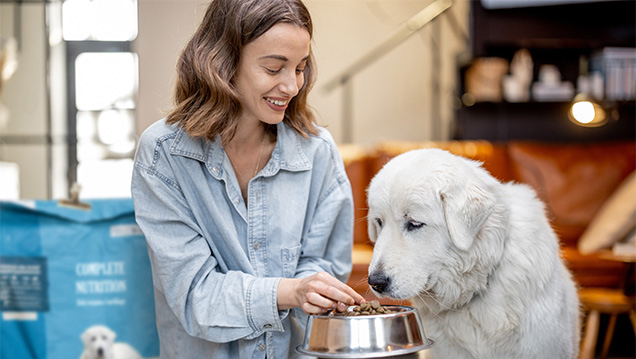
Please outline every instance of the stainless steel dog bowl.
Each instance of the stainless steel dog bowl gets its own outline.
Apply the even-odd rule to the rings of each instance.
[[[337,316],[332,314],[309,316],[303,345],[296,347],[297,351],[303,354],[323,358],[383,358],[411,354],[431,347],[435,343],[426,337],[423,328],[417,309],[410,306],[384,306],[395,313],[358,316]],[[350,312],[353,307],[347,308]]]

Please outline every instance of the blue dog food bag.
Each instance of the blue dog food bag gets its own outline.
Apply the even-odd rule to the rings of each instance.
[[[135,221],[132,199],[87,200],[91,206],[90,211],[62,206],[55,201],[0,202],[0,359],[43,359],[94,358],[108,355],[109,351],[125,349],[132,357],[150,358],[159,356],[159,343],[156,328],[152,279],[145,239]]]

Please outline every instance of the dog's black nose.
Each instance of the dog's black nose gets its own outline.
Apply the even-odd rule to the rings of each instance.
[[[379,293],[383,293],[386,290],[390,283],[390,278],[383,273],[381,272],[375,272],[370,275],[368,279],[368,283],[375,291]]]
[[[104,351],[103,348],[99,348],[98,347],[97,352],[98,357],[102,357],[104,355]]]

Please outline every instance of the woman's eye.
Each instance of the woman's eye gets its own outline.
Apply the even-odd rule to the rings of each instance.
[[[275,69],[265,68],[266,72],[270,73],[271,74],[276,74],[280,72],[280,69]]]
[[[376,218],[375,221],[378,227],[381,228],[382,228],[383,224],[382,220],[380,218]]]
[[[407,231],[411,231],[416,230],[425,226],[425,223],[412,220],[408,220],[405,226]]]
[[[305,69],[303,68],[297,68],[296,71],[297,73],[301,73],[304,72]]]

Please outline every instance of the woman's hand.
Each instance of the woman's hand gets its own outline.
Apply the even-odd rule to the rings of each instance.
[[[279,281],[277,296],[278,306],[279,310],[288,309],[295,307],[301,307],[306,314],[320,314],[324,313],[328,310],[333,309],[344,311],[348,305],[352,305],[365,302],[365,299],[351,288],[334,277],[325,272],[321,272],[304,278],[283,278]]]

